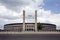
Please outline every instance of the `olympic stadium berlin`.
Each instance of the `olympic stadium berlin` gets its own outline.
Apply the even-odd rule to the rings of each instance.
[[[4,26],[4,30],[7,31],[17,31],[21,32],[24,31],[22,32],[27,31],[56,31],[56,25],[55,24],[43,23],[37,23],[37,10],[35,10],[35,23],[25,23],[25,10],[23,10],[23,23],[17,23],[5,24]]]

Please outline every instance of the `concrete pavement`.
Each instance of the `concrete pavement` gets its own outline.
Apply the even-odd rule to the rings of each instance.
[[[60,32],[0,32],[0,34],[60,34]]]

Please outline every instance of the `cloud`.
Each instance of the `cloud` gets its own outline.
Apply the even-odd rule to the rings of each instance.
[[[41,5],[42,2],[43,2],[42,0],[34,0],[34,1],[31,0],[0,0],[0,3],[5,6],[7,8],[17,12],[20,12],[20,10],[22,7],[25,7],[25,6],[31,6],[31,7],[34,7],[39,5]],[[35,2],[34,2],[35,1]]]
[[[29,4],[30,3],[23,0],[0,0],[0,3],[6,7],[7,8],[18,12],[20,9],[20,8]]]
[[[9,19],[17,19],[21,17],[18,17],[22,14],[20,13],[18,13],[14,11],[8,9],[4,6],[1,5],[0,8],[0,18]]]

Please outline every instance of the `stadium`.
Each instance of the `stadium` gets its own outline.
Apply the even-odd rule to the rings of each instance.
[[[7,31],[13,31],[22,32],[23,30],[23,23],[11,23],[9,24],[5,24],[4,26],[4,30]],[[37,27],[37,31],[56,31],[56,25],[55,24],[43,23],[37,23]],[[35,31],[35,23],[25,23],[25,30],[23,31]],[[40,30],[38,27],[41,27]],[[38,26],[39,25],[41,26]]]

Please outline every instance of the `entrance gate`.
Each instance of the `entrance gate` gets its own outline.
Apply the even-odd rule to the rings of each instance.
[[[37,31],[37,10],[35,10],[35,24],[34,28],[32,27],[31,29],[30,26],[26,28],[28,29],[26,29],[25,22],[25,10],[23,10],[23,32],[26,31]]]

